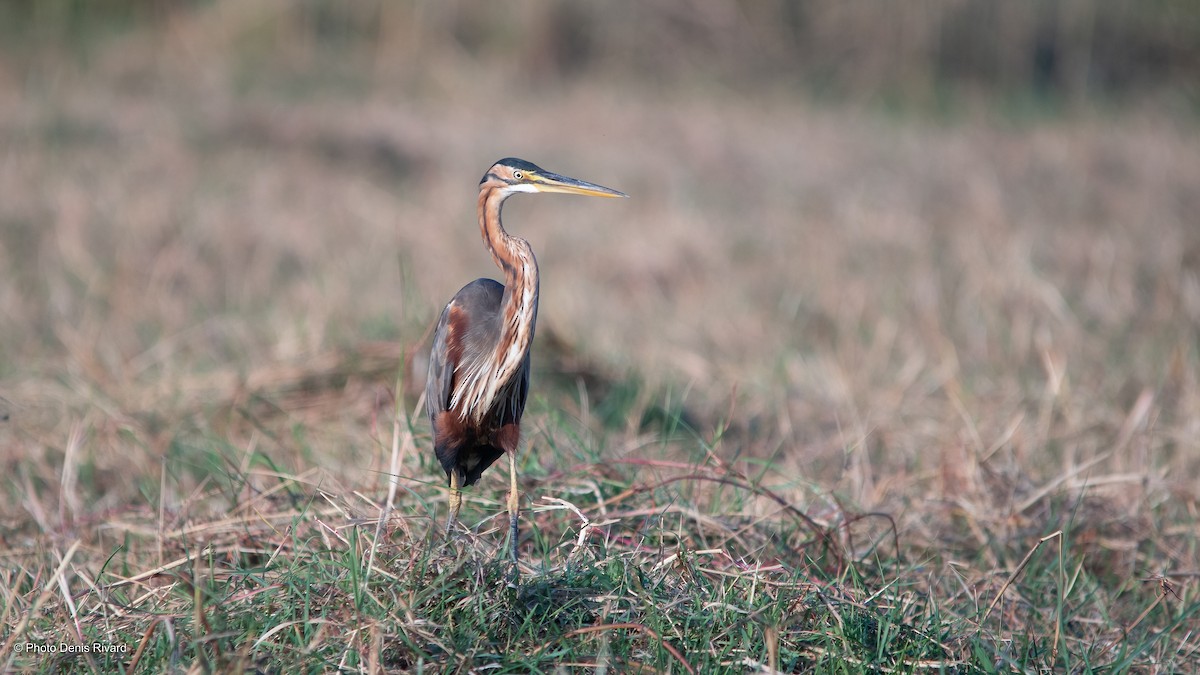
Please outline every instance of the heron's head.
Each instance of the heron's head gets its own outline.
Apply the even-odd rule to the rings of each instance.
[[[499,189],[505,196],[520,192],[536,193],[541,192],[553,192],[602,197],[627,197],[628,195],[609,188],[549,172],[527,161],[514,158],[506,158],[495,163],[484,175],[480,184],[481,189],[488,188]]]

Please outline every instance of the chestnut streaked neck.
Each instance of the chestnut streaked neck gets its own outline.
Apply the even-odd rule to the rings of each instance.
[[[505,273],[506,287],[520,285],[519,275],[530,270],[522,270],[523,264],[527,260],[532,270],[532,279],[536,288],[537,274],[537,267],[533,257],[532,249],[526,240],[508,234],[502,225],[501,212],[504,201],[514,192],[510,189],[489,186],[482,189],[479,196],[478,213],[482,238],[498,267]]]
[[[504,274],[504,292],[502,302],[502,319],[495,357],[492,361],[497,366],[489,373],[478,373],[481,377],[468,399],[473,405],[466,407],[481,422],[502,388],[515,374],[523,364],[532,343],[537,312],[539,281],[538,267],[532,250],[527,240],[509,235],[502,226],[501,211],[503,203],[513,192],[505,187],[487,186],[480,190],[478,209],[482,238],[494,261]]]

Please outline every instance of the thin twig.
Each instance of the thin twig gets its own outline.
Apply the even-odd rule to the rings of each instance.
[[[1041,538],[1029,551],[1018,566],[999,590],[993,600],[988,607],[980,621],[980,624],[984,623],[1005,592],[1015,581],[1030,561],[1039,548],[1046,542],[1055,538],[1061,537],[1063,530],[1059,530],[1051,534]]]
[[[156,627],[163,620],[160,618],[154,618],[147,627],[139,644],[126,670],[126,675],[131,675],[135,672],[146,647],[150,640]]]
[[[696,671],[678,650],[663,638],[659,633],[640,623],[618,623],[616,624],[605,624],[581,628],[570,631],[555,640],[544,644],[533,651],[534,656],[539,654],[557,641],[580,635],[611,630],[628,629],[640,631],[649,635],[660,642],[665,649],[684,667],[687,672],[695,675]]]
[[[408,359],[402,356],[397,372],[395,388],[395,408],[393,418],[393,428],[391,454],[388,476],[388,495],[384,506],[380,511],[368,557],[368,563],[363,575],[363,589],[367,587],[384,526],[394,508],[396,494],[398,489],[400,468],[407,457],[408,448],[412,445],[411,433],[403,404],[403,389],[404,373]],[[414,413],[424,404],[424,393],[418,400]],[[404,441],[400,442],[402,427]]]
[[[642,492],[650,491],[663,487],[672,483],[693,480],[714,482],[740,488],[772,500],[806,524],[813,533],[819,537],[826,551],[830,552],[835,557],[837,569],[841,569],[844,561],[840,548],[827,529],[822,526],[809,516],[781,496],[766,488],[746,482],[720,476],[715,476],[697,473],[693,473],[665,479],[654,485],[637,488]]]

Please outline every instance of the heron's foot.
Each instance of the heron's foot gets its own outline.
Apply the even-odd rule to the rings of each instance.
[[[509,535],[511,548],[511,554],[513,565],[513,584],[519,580],[519,494],[516,469],[515,452],[509,452],[510,476],[510,489],[508,497],[508,508],[510,519]]]
[[[451,527],[447,527],[443,534],[441,543],[439,548],[442,555],[454,558],[458,557],[460,551],[459,540],[459,536],[453,531]]]
[[[518,540],[519,536],[518,519],[516,512],[511,512],[510,517],[509,530],[511,562],[511,567],[509,583],[512,588],[520,588],[520,577],[519,554]]]
[[[514,512],[510,517],[509,535],[511,544],[511,556],[512,562],[516,565],[519,561],[519,548],[518,544],[519,534],[518,520],[517,516]]]

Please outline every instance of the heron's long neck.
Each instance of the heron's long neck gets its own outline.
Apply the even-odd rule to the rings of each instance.
[[[494,260],[504,273],[505,287],[502,303],[501,327],[492,379],[491,393],[498,393],[498,389],[508,382],[523,364],[533,339],[538,305],[539,283],[538,267],[530,244],[523,239],[509,235],[503,228],[501,221],[501,206],[507,195],[496,189],[481,192],[479,200],[479,216],[482,237]]]

